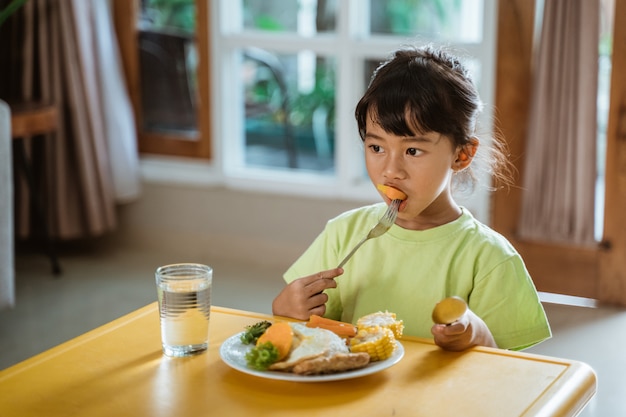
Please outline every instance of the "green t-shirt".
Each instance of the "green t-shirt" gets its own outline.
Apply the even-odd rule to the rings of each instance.
[[[353,323],[361,316],[378,311],[391,311],[405,323],[404,334],[432,339],[430,330],[433,324],[431,314],[436,303],[445,297],[456,295],[466,300],[471,310],[485,321],[499,347],[505,349],[523,349],[551,337],[549,325],[534,285],[519,254],[505,238],[477,220],[464,207],[462,215],[453,222],[423,231],[408,230],[395,225],[384,235],[366,242],[344,266],[344,274],[336,278],[337,288],[327,290],[326,317]],[[386,204],[379,203],[346,212],[328,222],[325,229],[305,252],[283,275],[286,282],[336,267],[346,254],[365,236],[386,210]]]

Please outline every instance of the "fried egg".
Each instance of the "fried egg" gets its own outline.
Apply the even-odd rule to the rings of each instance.
[[[322,356],[332,356],[338,353],[348,353],[349,349],[343,339],[331,331],[320,328],[310,328],[303,324],[299,323],[290,323],[294,334],[293,344],[289,354],[285,359],[270,366],[269,370],[289,370],[302,361],[315,358]]]

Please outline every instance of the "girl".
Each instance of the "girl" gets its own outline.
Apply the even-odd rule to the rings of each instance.
[[[395,223],[387,233],[364,244],[342,269],[336,267],[348,252],[365,236],[386,210],[386,204],[380,203],[348,211],[329,221],[324,230],[306,251],[283,275],[287,285],[273,301],[273,314],[305,320],[315,314],[350,323],[369,313],[388,310],[404,321],[404,334],[422,337],[431,337],[443,349],[459,351],[478,345],[511,349],[523,349],[550,337],[550,329],[536,290],[520,256],[505,238],[475,219],[467,210],[456,203],[452,195],[452,183],[475,182],[470,166],[480,145],[475,133],[481,102],[467,70],[456,58],[442,51],[428,47],[420,49],[407,48],[398,51],[377,69],[366,92],[357,105],[355,114],[364,148],[367,172],[374,185],[381,184],[395,188],[406,194]],[[450,325],[432,324],[431,313],[436,303],[447,296],[463,297],[469,307],[467,313]],[[503,146],[496,141],[489,154],[494,178],[507,180],[507,161],[501,150]],[[381,192],[382,197],[388,205],[390,200]]]

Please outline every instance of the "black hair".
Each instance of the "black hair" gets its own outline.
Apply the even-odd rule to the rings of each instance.
[[[367,118],[370,117],[386,131],[399,136],[415,136],[420,133],[436,132],[451,138],[454,147],[468,146],[476,135],[477,121],[483,105],[468,70],[458,58],[442,50],[428,46],[420,48],[408,47],[396,51],[389,60],[382,63],[374,72],[367,90],[356,106],[355,115],[361,140],[365,139]],[[508,178],[510,163],[502,151],[506,148],[502,142],[496,141],[489,158],[490,166],[498,165],[502,174],[497,177],[506,183],[510,182]],[[464,173],[471,178],[473,184],[475,179],[470,169],[466,169]]]

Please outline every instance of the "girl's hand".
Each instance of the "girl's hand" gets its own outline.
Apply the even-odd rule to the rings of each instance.
[[[328,296],[323,291],[329,288],[334,288],[338,285],[333,278],[340,276],[344,272],[342,268],[336,268],[294,280],[283,289],[274,300],[272,304],[272,310],[274,315],[289,317],[302,320],[308,320],[312,314],[323,316],[326,309],[325,304],[328,300]]]
[[[442,324],[435,324],[431,329],[431,333],[433,334],[435,343],[443,349],[451,351],[462,351],[473,346],[498,347],[489,329],[482,319],[468,309],[464,315],[458,320],[448,325]]]

